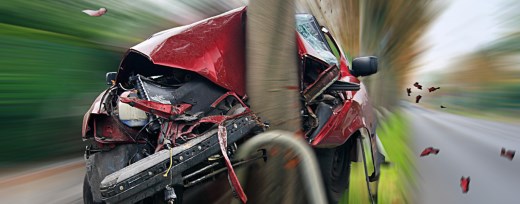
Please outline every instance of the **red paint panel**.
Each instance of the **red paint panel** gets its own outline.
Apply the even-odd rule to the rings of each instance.
[[[104,112],[105,111],[101,112],[101,100],[107,91],[106,90],[102,92],[101,92],[84,116],[83,118],[82,129],[82,138],[84,139],[88,138],[87,136],[88,133],[88,136],[93,136],[89,134],[90,132],[93,129],[88,125],[92,125],[91,120],[92,115],[100,115],[98,114],[108,115]]]
[[[179,105],[164,104],[152,101],[145,100],[141,99],[124,97],[120,97],[120,102],[128,104],[131,106],[152,114],[154,114],[160,117],[167,119],[174,119],[178,115],[182,114],[193,106],[190,104],[177,104]]]
[[[146,56],[155,64],[192,71],[197,73],[219,85],[242,96],[245,94],[245,30],[244,15],[246,8],[242,7],[192,24],[171,29],[157,33],[149,39],[135,46],[131,49]]]
[[[370,134],[373,134],[375,127],[375,121],[371,104],[369,102],[365,87],[362,83],[360,91],[348,91],[344,94],[352,97],[345,100],[343,105],[335,109],[331,117],[325,125],[325,126],[315,138],[312,142],[312,146],[327,147],[334,147],[343,144],[353,133],[362,128],[366,128]]]
[[[97,142],[106,144],[109,143],[131,143],[136,142],[127,134],[136,135],[137,133],[136,129],[129,128],[120,122],[117,118],[109,117],[102,117],[100,118],[96,118],[93,122],[95,123],[96,131],[96,136],[94,137]],[[137,142],[143,143],[143,140]]]
[[[343,144],[348,138],[351,135],[356,131],[363,126],[359,117],[360,110],[359,106],[351,100],[347,100],[342,106],[334,110],[333,114],[320,132],[315,138],[312,142],[313,146],[327,147],[336,146]]]

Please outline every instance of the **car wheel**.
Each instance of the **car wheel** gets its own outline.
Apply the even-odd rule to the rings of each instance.
[[[83,200],[85,204],[103,204],[100,202],[96,202],[93,200],[93,196],[92,193],[91,188],[86,175],[85,176],[83,186]]]
[[[329,203],[334,204],[338,203],[344,193],[348,193],[347,191],[349,186],[350,170],[350,151],[352,148],[351,142],[347,141],[345,144],[336,148],[323,148],[315,149],[316,154],[320,168],[325,188],[325,192]]]

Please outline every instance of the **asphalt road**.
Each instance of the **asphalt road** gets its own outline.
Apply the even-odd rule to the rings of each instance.
[[[495,203],[520,203],[520,159],[518,155],[512,161],[500,156],[501,148],[520,150],[520,124],[511,124],[494,122],[451,114],[438,110],[430,110],[419,107],[414,104],[404,104],[405,110],[411,122],[411,133],[413,137],[413,149],[417,156],[417,167],[418,173],[417,177],[418,185],[417,203],[433,204],[446,203],[469,203],[473,204],[480,203],[486,204]],[[460,185],[461,176],[470,176],[471,180],[468,194],[463,194]],[[423,149],[431,146],[440,149],[439,154],[422,157],[418,157]]]
[[[57,204],[79,204],[83,203],[82,196],[83,181],[85,173],[85,170],[83,158],[69,160],[30,168],[26,170],[21,169],[20,172],[14,172],[0,177],[0,203],[5,204],[9,203],[26,204],[52,203]]]

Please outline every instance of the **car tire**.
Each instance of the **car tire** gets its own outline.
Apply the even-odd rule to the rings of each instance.
[[[352,141],[347,141],[344,145],[334,148],[319,148],[315,149],[316,154],[318,162],[319,163],[324,185],[327,198],[330,204],[335,204],[339,202],[341,198],[344,193],[348,193],[350,174],[350,154],[352,147]]]
[[[86,175],[85,176],[83,186],[83,198],[84,204],[102,204],[102,202],[95,202],[93,199],[93,197],[90,185],[88,181],[88,179]]]

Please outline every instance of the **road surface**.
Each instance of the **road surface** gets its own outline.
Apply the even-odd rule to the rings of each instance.
[[[410,104],[404,104],[405,110],[411,122],[411,132],[413,140],[412,148],[417,156],[418,203],[432,204],[447,203],[469,203],[474,204],[481,203],[485,204],[494,203],[520,203],[520,158],[515,158],[511,161],[499,155],[502,148],[520,150],[520,125],[494,122],[446,113],[440,110],[429,110]],[[460,186],[460,180],[462,176],[471,177],[469,192],[463,195]],[[438,155],[419,157],[423,149],[430,146],[441,149]]]
[[[58,204],[79,204],[83,203],[82,196],[82,187],[85,171],[83,158],[74,159],[50,164],[39,167],[12,173],[8,175],[3,175],[0,178],[0,203],[27,204],[51,203]]]

